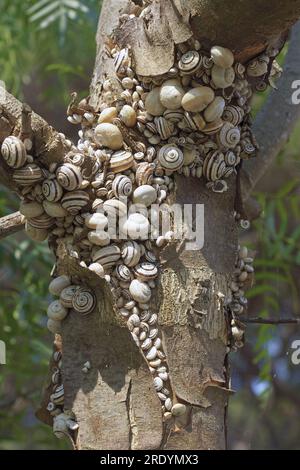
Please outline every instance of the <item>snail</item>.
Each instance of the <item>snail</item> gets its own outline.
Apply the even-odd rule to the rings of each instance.
[[[3,158],[9,167],[17,169],[22,167],[26,163],[27,157],[26,152],[26,148],[23,142],[17,137],[13,136],[10,136],[5,138],[3,142],[1,147],[1,151]]]
[[[168,144],[164,146],[159,150],[158,158],[160,163],[162,167],[170,171],[175,171],[179,169],[183,164],[184,157],[182,152],[178,147],[169,145]]]
[[[82,314],[83,315],[87,315],[92,312],[95,308],[97,303],[95,295],[91,290],[84,287],[78,287],[78,288],[75,292],[74,296],[72,298],[72,306],[77,312]]]
[[[56,174],[57,180],[60,185],[65,189],[69,191],[72,191],[79,188],[82,182],[82,177],[81,172],[79,167],[70,163],[67,163],[58,168]],[[54,190],[52,186],[52,195]],[[46,192],[48,190],[45,188]],[[49,188],[48,192],[51,190]]]

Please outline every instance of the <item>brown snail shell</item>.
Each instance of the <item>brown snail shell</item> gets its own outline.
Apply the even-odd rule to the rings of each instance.
[[[92,290],[89,289],[85,287],[78,287],[72,298],[72,306],[77,312],[83,314],[81,315],[86,315],[90,313],[95,309],[97,302],[96,297]]]
[[[63,191],[62,187],[58,182],[56,179],[47,179],[43,181],[42,187],[42,191],[44,196],[48,201],[52,202],[56,202],[60,200],[63,195]]]
[[[86,192],[78,190],[79,191],[71,191],[65,194],[61,201],[61,204],[63,208],[67,210],[70,214],[74,215],[76,214],[84,207],[89,203],[89,196]]]
[[[19,169],[15,170],[12,177],[15,183],[21,186],[29,186],[33,185],[37,183],[43,179],[43,173],[41,169],[37,164],[31,163],[26,165]]]

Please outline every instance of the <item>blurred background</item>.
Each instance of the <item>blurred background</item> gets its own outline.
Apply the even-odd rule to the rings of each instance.
[[[72,91],[78,91],[81,96],[87,96],[95,55],[95,36],[100,4],[99,0],[39,0],[0,0],[0,79],[5,82],[6,88],[18,98],[25,101],[51,124],[76,141],[76,132],[66,119],[65,113]],[[0,337],[7,345],[7,364],[0,366],[0,449],[68,449],[68,443],[54,437],[50,428],[38,422],[34,414],[37,409],[51,351],[52,336],[47,332],[45,312],[50,299],[47,288],[53,260],[46,243],[34,244],[22,233],[0,241]],[[230,398],[228,439],[230,449],[300,449],[300,366],[292,363],[293,342],[300,339],[300,325],[270,325],[248,324],[245,348],[231,355],[232,387],[237,393]],[[250,300],[249,317],[280,318],[299,318],[300,288],[300,155],[300,122],[286,147],[257,189],[256,196],[262,206],[262,217],[252,225],[251,231],[241,233],[241,242],[256,252],[256,285],[247,293]],[[0,217],[18,210],[18,199],[0,186]],[[267,93],[254,97],[254,115],[264,103]],[[285,49],[281,54],[280,63],[284,62]]]

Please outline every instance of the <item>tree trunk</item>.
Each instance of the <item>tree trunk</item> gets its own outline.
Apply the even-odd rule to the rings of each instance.
[[[77,449],[224,449],[226,445],[226,414],[229,392],[228,350],[230,330],[224,311],[224,299],[229,295],[228,283],[233,273],[238,246],[237,225],[234,216],[235,179],[230,180],[230,189],[225,196],[213,194],[198,180],[191,179],[187,190],[185,177],[177,176],[176,203],[205,204],[205,245],[201,251],[178,253],[174,244],[160,253],[161,273],[155,305],[159,314],[159,325],[169,370],[173,401],[185,402],[188,412],[184,417],[163,422],[160,403],[153,386],[151,374],[129,332],[116,318],[107,291],[104,295],[96,279],[89,279],[90,285],[97,286],[98,309],[85,320],[74,315],[68,317],[63,326],[63,371],[65,394],[65,408],[74,410],[79,426]],[[231,47],[240,58],[247,59],[257,54],[287,29],[300,16],[300,2],[277,1],[271,6],[262,1],[242,1],[235,5],[228,1],[153,2],[147,33],[143,24],[136,18],[123,22],[118,29],[120,12],[129,13],[134,4],[126,0],[111,1],[106,0],[103,5],[97,36],[98,49],[94,74],[91,87],[91,103],[97,108],[104,78],[114,74],[112,62],[105,53],[105,42],[114,29],[120,46],[131,45],[137,72],[143,75],[159,75],[166,72],[173,64],[174,43],[184,42],[193,34],[201,40]],[[81,373],[82,366],[87,360],[92,364],[88,375]],[[81,281],[86,275],[83,270],[80,274]]]

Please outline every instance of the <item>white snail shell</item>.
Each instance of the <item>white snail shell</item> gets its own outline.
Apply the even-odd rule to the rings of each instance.
[[[82,179],[81,171],[79,167],[70,163],[65,163],[65,164],[58,168],[57,173],[56,171],[57,180],[62,187],[69,191],[72,191],[80,187],[83,177]]]
[[[128,105],[124,105],[119,114],[120,119],[123,121],[127,128],[128,127],[134,127],[136,124],[137,120],[137,116],[135,111],[132,107]]]
[[[161,116],[164,112],[166,108],[163,105],[160,100],[160,91],[161,91],[160,87],[155,87],[147,94],[145,102],[145,108],[149,114],[153,115],[154,116]]]
[[[63,289],[67,287],[71,284],[70,278],[69,277],[65,275],[61,275],[52,280],[50,284],[49,285],[49,292],[53,295],[59,296]]]
[[[66,287],[61,291],[60,296],[60,300],[63,306],[67,308],[72,308],[72,300],[76,291],[78,288],[78,286],[76,285],[71,285],[67,287]]]
[[[101,123],[96,126],[95,131],[95,138],[98,143],[103,146],[113,150],[120,150],[123,146],[123,137],[121,132],[118,127],[114,124],[110,123]]]
[[[56,202],[60,200],[63,194],[63,190],[61,185],[60,185],[56,179],[45,179],[42,185],[42,191],[46,199],[51,202]]]
[[[125,203],[116,199],[110,199],[112,200],[108,200],[103,203],[103,209],[109,220],[110,218],[113,219],[117,217],[121,217],[127,214],[127,207]]]
[[[211,57],[214,63],[215,64],[220,67],[225,69],[228,68],[232,67],[232,66],[234,62],[234,57],[233,53],[229,49],[218,46],[214,46],[211,50]]]
[[[218,66],[219,65],[215,65],[212,69],[212,79],[217,88],[221,88],[224,89],[229,87],[233,84],[235,77],[235,73],[233,68],[231,67],[226,69]]]
[[[104,246],[102,247],[109,245],[110,241],[110,237],[108,233],[103,230],[98,229],[95,231],[90,231],[88,234],[88,238],[90,242],[94,245],[100,246]]]
[[[239,125],[241,122],[244,116],[244,111],[241,107],[232,105],[230,105],[225,108],[222,118],[224,121],[229,122],[235,126]]]
[[[86,192],[79,190],[75,191],[71,191],[65,194],[61,201],[61,206],[71,214],[75,215],[76,214],[84,207],[89,203],[89,196]]]
[[[134,273],[137,278],[142,281],[147,281],[152,280],[156,278],[158,274],[158,270],[156,266],[154,264],[147,262],[141,262],[143,263],[137,265],[134,269]]]
[[[158,157],[159,161],[162,167],[170,171],[175,171],[179,169],[183,164],[184,157],[182,152],[177,146],[168,144],[164,146],[159,150]]]
[[[72,298],[72,307],[78,312],[84,315],[86,315],[90,313],[95,309],[97,302],[95,295],[92,290],[89,289],[84,287],[79,287]]]
[[[171,410],[173,416],[181,416],[185,414],[186,412],[186,405],[185,405],[181,403],[178,403],[174,404]]]
[[[118,115],[118,112],[116,107],[109,107],[107,108],[106,108],[101,112],[99,116],[98,121],[99,124],[105,122],[111,123]]]
[[[190,89],[183,97],[181,105],[186,111],[195,112],[200,112],[204,110],[214,99],[215,95],[213,90],[210,87],[202,86]]]
[[[202,61],[202,59],[198,52],[194,50],[186,52],[182,55],[178,63],[178,67],[180,71],[184,74],[193,74],[198,70],[201,65]]]
[[[136,204],[141,204],[146,206],[147,207],[154,203],[155,202],[157,197],[157,193],[156,189],[152,186],[148,185],[142,185],[135,189],[135,190],[133,194],[133,202]]]
[[[12,177],[15,183],[21,186],[29,186],[33,185],[37,183],[43,179],[43,174],[41,168],[37,165],[33,163],[31,163],[26,165],[19,169],[15,170]]]
[[[96,230],[102,230],[106,228],[108,224],[108,221],[107,217],[103,214],[99,212],[100,213],[89,214],[86,216],[84,220],[86,227]]]
[[[141,256],[141,251],[139,246],[137,242],[133,241],[128,241],[124,243],[122,250],[122,258],[126,266],[132,267],[138,264]]]
[[[138,213],[134,213],[129,215],[128,219],[122,224],[120,228],[123,234],[128,235],[132,240],[143,239],[147,239],[149,235],[150,224],[147,218],[142,214]]]
[[[222,117],[223,111],[224,113],[225,104],[225,100],[221,97],[217,96],[214,100],[205,110],[204,113],[204,117],[207,122],[212,122]]]
[[[54,300],[49,306],[47,312],[48,317],[53,320],[58,321],[56,320],[60,321],[64,319],[67,315],[68,314],[68,310],[64,307],[60,301],[61,300]]]
[[[164,82],[161,87],[159,96],[161,102],[164,107],[170,110],[175,110],[180,108],[182,99],[185,93],[185,92],[179,80],[175,79],[171,79]]]
[[[147,284],[136,279],[134,279],[131,283],[129,287],[129,291],[131,295],[134,300],[140,303],[148,303],[151,297],[151,289]]]
[[[8,166],[12,168],[21,168],[25,164],[26,160],[26,149],[24,144],[18,137],[12,136],[8,136],[10,137],[5,138],[2,144],[1,151],[3,157]]]
[[[124,175],[117,175],[113,182],[112,189],[113,190],[116,197],[129,197],[132,192],[132,188],[133,190],[131,179]]]

